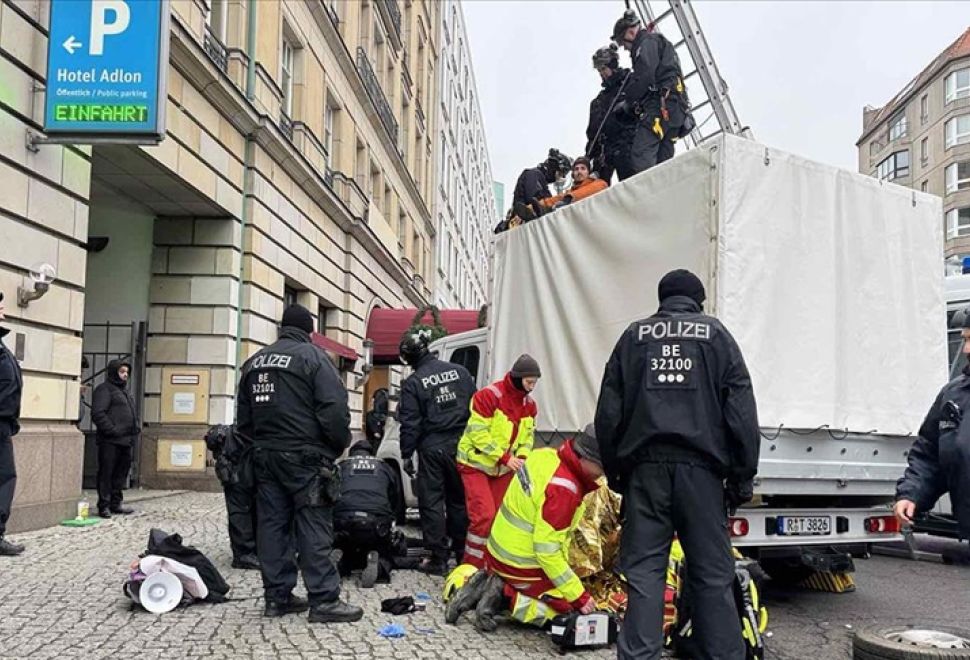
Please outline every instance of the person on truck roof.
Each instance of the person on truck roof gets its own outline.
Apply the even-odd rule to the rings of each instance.
[[[964,429],[965,412],[970,408],[970,364],[961,373],[943,387],[930,409],[908,454],[908,467],[897,485],[894,512],[901,524],[911,524],[916,515],[930,511],[943,494],[949,493],[953,511],[958,523],[958,532],[961,539],[970,539],[970,424]],[[963,340],[962,352],[970,356],[970,312],[965,318],[961,335]]]
[[[609,185],[615,170],[622,181],[629,176],[629,147],[637,123],[631,118],[619,117],[612,112],[625,86],[630,70],[619,66],[617,45],[612,43],[608,46],[597,50],[592,57],[593,68],[598,72],[602,81],[602,89],[590,104],[589,119],[586,131],[587,141],[585,153],[592,161],[591,171]]]
[[[595,430],[609,486],[624,496],[625,515],[620,561],[629,585],[628,609],[619,640],[619,659],[653,660],[661,658],[665,576],[673,534],[677,532],[689,565],[687,585],[696,605],[693,626],[700,657],[739,660],[746,658],[733,593],[735,571],[728,532],[728,512],[751,499],[760,450],[760,437],[755,400],[749,374],[737,342],[718,320],[701,312],[706,290],[698,277],[687,270],[675,270],[662,277],[657,291],[661,306],[654,316],[632,323],[622,334],[606,366],[595,416]]]
[[[540,201],[551,196],[549,185],[564,177],[569,172],[571,161],[557,149],[551,148],[545,161],[533,168],[528,168],[521,173],[514,188],[512,209],[515,215],[524,221],[534,218],[537,213],[541,213],[536,207]]]
[[[572,177],[573,183],[569,190],[562,194],[547,198],[541,201],[541,205],[547,209],[556,209],[588,197],[608,189],[608,183],[591,175],[591,161],[585,157],[579,157],[574,161],[572,169]]]
[[[469,523],[463,563],[482,568],[485,564],[486,543],[493,521],[513,475],[521,469],[533,448],[535,420],[538,412],[536,404],[529,394],[534,390],[541,375],[537,361],[529,355],[522,355],[517,359],[509,373],[501,380],[478,391],[472,399],[471,414],[465,432],[458,444],[457,459],[466,497],[466,507]]]
[[[612,37],[616,43],[630,51],[633,69],[622,96],[613,111],[619,118],[635,120],[636,126],[630,146],[628,177],[674,157],[676,140],[690,133],[694,126],[680,64],[675,48],[661,33],[654,31],[652,27],[644,28],[635,11],[627,10],[614,26]],[[620,172],[620,180],[626,178]]]

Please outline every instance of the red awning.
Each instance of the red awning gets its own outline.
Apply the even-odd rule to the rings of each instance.
[[[394,309],[376,308],[371,313],[367,326],[366,337],[374,342],[373,357],[374,364],[399,364],[399,346],[402,335],[411,325],[418,309]],[[450,335],[479,328],[478,322],[479,312],[472,310],[443,310],[440,312],[442,324]],[[423,322],[429,325],[433,324],[432,314],[428,312],[423,318]]]
[[[357,361],[359,357],[358,353],[352,348],[336,341],[315,331],[311,336],[312,343],[316,346],[324,350],[335,354],[340,357],[353,361]]]

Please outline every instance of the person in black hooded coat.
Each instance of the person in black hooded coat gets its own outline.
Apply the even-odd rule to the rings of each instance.
[[[97,509],[99,517],[110,518],[112,514],[129,514],[134,510],[123,506],[123,490],[131,466],[133,445],[140,431],[140,421],[137,416],[135,403],[128,389],[128,381],[130,373],[130,364],[122,360],[111,360],[105,371],[105,380],[93,391],[92,418],[97,429],[98,463],[97,483],[98,495]]]

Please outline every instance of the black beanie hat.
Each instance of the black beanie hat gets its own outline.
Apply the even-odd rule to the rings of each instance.
[[[706,300],[705,289],[700,279],[690,271],[683,269],[677,269],[666,274],[661,280],[658,287],[658,297],[661,302],[672,296],[685,296],[691,298],[700,305]]]
[[[584,431],[573,438],[573,447],[578,456],[602,466],[602,461],[598,442],[595,435],[595,429],[593,424],[588,424]]]
[[[527,354],[524,354],[517,359],[512,368],[510,373],[513,378],[541,377],[541,372],[537,361]]]
[[[290,305],[284,312],[281,321],[281,327],[294,327],[302,330],[309,334],[314,331],[314,325],[312,316],[308,309],[298,304]]]

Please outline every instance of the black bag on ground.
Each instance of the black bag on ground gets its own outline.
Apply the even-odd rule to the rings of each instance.
[[[150,532],[147,550],[146,554],[160,556],[177,561],[196,569],[208,589],[209,593],[204,600],[211,603],[221,603],[227,601],[226,595],[231,588],[212,563],[202,552],[191,546],[183,545],[182,538],[179,534],[170,534],[154,527]]]
[[[550,636],[561,654],[571,650],[601,646],[610,646],[616,642],[618,631],[618,621],[614,614],[604,611],[597,611],[587,615],[574,612],[557,616],[550,623]]]

